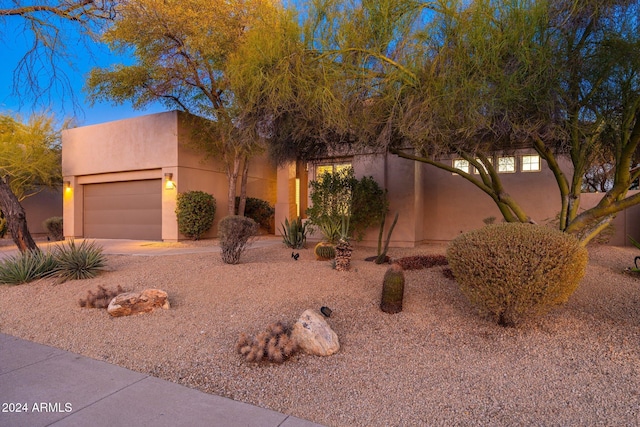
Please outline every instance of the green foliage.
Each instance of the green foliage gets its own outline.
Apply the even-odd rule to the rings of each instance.
[[[516,223],[503,223],[484,227],[461,235],[451,242],[447,251],[447,258],[456,280],[469,301],[482,312],[495,317],[500,325],[513,326],[530,316],[543,313],[556,305],[565,303],[577,287],[585,273],[588,260],[588,252],[574,237],[545,226]]]
[[[256,235],[258,231],[258,225],[253,219],[236,215],[225,217],[221,219],[218,225],[218,230],[220,242],[222,261],[228,264],[237,264],[242,254],[246,248],[250,238]]]
[[[327,242],[319,242],[314,248],[314,253],[318,260],[329,260],[334,259],[336,254],[335,245]]]
[[[334,244],[337,242],[340,237],[341,233],[341,222],[335,218],[330,217],[326,216],[328,217],[323,217],[319,220],[319,224],[316,224],[318,228],[322,234],[326,242]]]
[[[35,114],[30,117],[28,121],[24,122],[19,118],[15,118],[7,115],[0,115],[0,177],[6,179],[13,193],[19,201],[37,193],[45,186],[52,187],[62,182],[61,167],[61,149],[59,132],[54,129],[54,118],[43,114],[39,115]]]
[[[6,258],[0,261],[0,283],[14,285],[26,283],[52,275],[56,267],[57,263],[52,254],[36,250],[34,251],[26,251]]]
[[[106,265],[106,261],[102,248],[93,241],[83,240],[79,246],[75,244],[74,239],[59,245],[55,247],[54,256],[56,265],[53,271],[53,275],[57,277],[61,283],[70,280],[78,280],[92,278],[96,276]]]
[[[397,313],[402,311],[405,279],[403,270],[401,266],[397,264],[392,264],[386,272],[384,277],[382,294],[380,307],[382,311],[392,314]]]
[[[45,229],[52,240],[57,241],[64,240],[63,221],[63,217],[56,216],[52,217],[46,219],[42,224],[43,228]]]
[[[307,209],[307,215],[311,223],[319,227],[329,242],[336,237],[335,228],[342,224],[345,216],[348,220],[347,236],[352,236],[359,240],[363,238],[366,230],[373,224],[379,223],[388,209],[388,205],[385,192],[372,177],[364,177],[360,180],[356,179],[352,167],[333,173],[325,172],[316,180],[310,182],[311,193],[310,195],[312,206]]]
[[[281,230],[283,238],[283,243],[288,247],[294,249],[299,249],[305,247],[306,243],[308,229],[307,226],[307,222],[303,223],[302,219],[299,217],[290,222],[286,217],[283,225],[281,223]]]
[[[244,216],[251,218],[260,226],[268,230],[271,228],[271,222],[275,214],[275,209],[267,201],[257,198],[247,197],[246,202]],[[236,197],[235,202],[235,213],[237,214],[238,207],[240,201],[240,197]]]
[[[216,207],[216,202],[214,197],[207,193],[200,191],[190,191],[178,194],[176,211],[179,231],[186,236],[191,238],[197,240],[211,228],[215,217]]]
[[[31,251],[26,251],[14,256],[9,257],[4,260],[0,261],[0,283],[15,284],[20,284],[47,277],[56,277],[61,282],[73,280],[92,278],[107,264],[101,248],[96,243],[85,240],[77,247],[73,240],[57,246],[53,252]]]

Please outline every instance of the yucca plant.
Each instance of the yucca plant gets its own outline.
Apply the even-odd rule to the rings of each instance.
[[[5,284],[17,285],[33,281],[51,275],[55,269],[56,265],[56,261],[51,253],[36,250],[23,252],[0,261],[0,283]]]
[[[97,245],[95,241],[90,242],[85,239],[80,245],[76,245],[75,240],[71,240],[56,247],[54,255],[56,266],[53,274],[62,282],[73,280],[92,278],[96,276],[101,269],[106,265],[106,261],[102,252],[103,248]]]

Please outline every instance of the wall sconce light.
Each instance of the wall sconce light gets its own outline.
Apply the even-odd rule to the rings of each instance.
[[[71,191],[71,182],[69,181],[64,181],[64,187],[66,192]]]
[[[173,178],[173,174],[171,173],[166,173],[164,174],[165,182],[165,189],[173,189],[175,188],[175,184],[172,179]]]

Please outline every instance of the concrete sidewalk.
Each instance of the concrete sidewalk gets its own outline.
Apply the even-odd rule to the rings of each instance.
[[[320,425],[301,419],[218,396],[205,393],[100,361],[0,333],[0,426],[6,427],[73,426],[85,427],[138,426],[170,427],[181,426],[210,426],[233,427],[239,426],[290,427],[311,427]]]

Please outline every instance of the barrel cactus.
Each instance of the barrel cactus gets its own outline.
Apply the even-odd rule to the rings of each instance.
[[[317,260],[321,260],[324,261],[334,259],[336,254],[335,246],[329,243],[325,242],[321,242],[316,245],[314,249],[314,253],[316,256]]]

